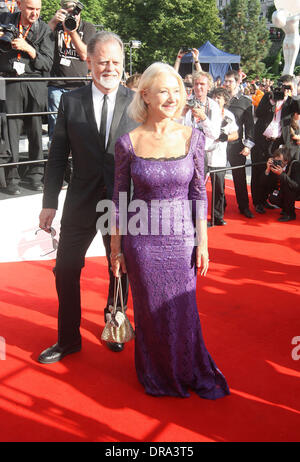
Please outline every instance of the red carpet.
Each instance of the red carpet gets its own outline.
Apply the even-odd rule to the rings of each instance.
[[[214,402],[203,400],[192,393],[189,399],[155,398],[146,395],[137,380],[134,365],[134,343],[129,344],[121,354],[112,354],[98,341],[103,324],[103,310],[107,285],[105,258],[91,258],[87,260],[82,279],[82,323],[83,351],[65,358],[61,363],[45,366],[38,364],[36,359],[40,351],[56,342],[56,325],[57,307],[54,280],[51,271],[53,262],[4,263],[0,265],[1,289],[0,318],[0,336],[3,340],[0,355],[0,403],[1,441],[39,441],[172,442],[293,441],[299,441],[300,399],[299,389],[300,369],[300,352],[291,340],[300,335],[299,308],[299,287],[300,213],[297,209],[297,220],[287,224],[278,223],[279,211],[268,211],[266,215],[249,220],[238,214],[232,189],[227,191],[226,227],[217,227],[209,229],[209,240],[211,264],[208,276],[204,279],[199,278],[198,303],[204,335],[208,349],[227,379],[231,390],[231,396]],[[4,359],[3,338],[6,345],[6,359]],[[132,321],[132,303],[128,313]]]

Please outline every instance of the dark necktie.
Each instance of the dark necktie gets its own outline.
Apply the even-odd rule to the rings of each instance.
[[[101,114],[100,129],[99,133],[100,139],[101,151],[104,152],[105,152],[106,140],[106,134],[107,114],[107,95],[104,95],[103,100],[102,110]]]

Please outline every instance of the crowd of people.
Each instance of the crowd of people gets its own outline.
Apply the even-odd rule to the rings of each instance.
[[[135,322],[135,355],[137,375],[146,392],[155,396],[189,396],[189,389],[193,389],[201,398],[214,399],[229,395],[229,389],[225,378],[212,359],[203,340],[196,300],[197,268],[204,277],[209,269],[206,179],[210,174],[215,187],[214,223],[223,227],[225,206],[224,169],[229,161],[232,171],[239,212],[248,218],[254,218],[250,209],[245,169],[246,159],[250,154],[255,165],[252,169],[251,188],[256,213],[265,213],[266,208],[277,206],[282,208],[281,222],[295,219],[295,201],[299,192],[299,100],[293,96],[293,76],[283,76],[277,89],[266,88],[256,108],[238,71],[231,70],[215,82],[210,74],[201,69],[197,49],[192,49],[194,71],[183,78],[178,73],[184,50],[180,50],[174,66],[155,62],[141,75],[130,76],[123,82],[124,45],[119,36],[111,32],[96,32],[93,25],[81,20],[80,12],[74,16],[72,30],[65,28],[65,20],[79,2],[61,0],[61,7],[47,25],[40,20],[41,0],[17,0],[18,11],[1,13],[0,24],[14,24],[18,34],[11,42],[9,50],[0,54],[0,72],[3,77],[16,76],[24,77],[24,81],[7,82],[7,96],[3,113],[40,111],[49,105],[52,113],[49,122],[50,148],[45,174],[42,166],[35,165],[26,172],[33,190],[44,190],[42,211],[39,216],[39,227],[50,234],[68,168],[72,171],[64,205],[54,274],[59,304],[57,342],[40,354],[38,361],[43,364],[51,364],[81,350],[81,306],[80,279],[86,253],[106,212],[107,200],[114,204],[115,224],[106,234],[101,227],[108,265],[109,285],[104,321],[109,322],[110,309],[114,302],[114,281],[120,276],[125,305],[131,284]],[[167,236],[159,226],[153,234],[150,207],[145,217],[139,216],[141,232],[121,233],[124,222],[120,197],[125,194],[125,204],[131,199],[132,189],[134,200],[145,203],[172,204],[176,211],[187,201],[192,203],[191,214],[181,216],[175,213]],[[7,125],[12,160],[18,161],[18,146],[21,130],[25,128],[29,143],[29,158],[36,161],[43,158],[41,147],[41,115],[27,118],[8,118]],[[6,192],[18,196],[20,178],[18,168],[7,169]],[[28,81],[25,77],[41,77],[49,74],[62,79],[46,83]],[[125,348],[123,343],[105,342],[112,352],[120,352]],[[129,206],[124,217],[128,229],[133,210]],[[180,236],[173,231],[182,225],[183,232]],[[90,72],[91,82],[81,82]]]
[[[224,214],[226,203],[224,188],[225,168],[232,167],[232,174],[239,211],[248,218],[255,218],[250,208],[246,172],[245,168],[238,168],[246,165],[248,157],[251,162],[251,192],[253,204],[256,213],[265,214],[267,209],[281,208],[280,223],[295,220],[295,201],[299,200],[300,190],[299,164],[300,158],[299,116],[300,110],[300,79],[289,75],[280,76],[277,83],[268,78],[248,80],[242,70],[229,70],[223,80],[219,76],[213,81],[210,74],[199,70],[198,57],[193,51],[194,62],[198,65],[193,74],[187,74],[184,78],[188,99],[186,110],[189,117],[194,117],[193,124],[205,133],[207,146],[206,152],[207,172],[213,171],[211,178],[213,185],[212,217],[215,225],[225,225]],[[275,203],[273,194],[266,190],[265,176],[277,177],[277,199]],[[218,109],[210,107],[212,98],[217,98],[222,113],[221,136],[218,132],[220,125],[217,121]],[[212,121],[213,133],[209,134],[200,119]],[[200,99],[198,90],[201,80],[207,82],[207,87]],[[278,162],[279,148],[284,149],[287,160]],[[206,104],[207,108],[206,112],[207,120],[194,107],[202,107]],[[178,56],[174,67],[179,69]]]

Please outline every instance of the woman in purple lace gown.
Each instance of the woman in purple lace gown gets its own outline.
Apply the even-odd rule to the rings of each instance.
[[[169,396],[188,397],[190,388],[203,398],[214,399],[230,394],[225,378],[212,359],[204,344],[196,301],[197,267],[205,276],[209,265],[207,242],[207,199],[204,181],[204,135],[199,131],[175,122],[185,103],[185,91],[180,77],[172,67],[161,63],[154,63],[144,73],[130,109],[132,117],[142,124],[136,129],[120,138],[116,145],[114,202],[116,209],[116,229],[111,242],[111,264],[116,277],[121,271],[128,272],[133,300],[136,337],[135,342],[135,359],[137,375],[146,392],[155,396]],[[133,196],[128,208],[123,206],[130,192],[131,180],[134,188]],[[195,244],[195,225],[197,230]]]

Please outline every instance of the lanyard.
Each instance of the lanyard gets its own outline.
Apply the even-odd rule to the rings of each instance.
[[[71,37],[69,33],[68,32],[64,32],[64,40],[66,47],[67,48],[65,49],[70,48],[71,41]],[[65,55],[67,52],[67,50],[66,50]]]
[[[13,13],[15,9],[15,2],[16,4],[15,0],[11,0],[10,3],[9,0],[5,0],[6,7],[7,7],[10,13]],[[8,5],[8,1],[10,4],[11,5]]]
[[[21,37],[25,39],[26,39],[31,28],[31,25],[28,27],[24,34],[23,33],[23,27],[21,23],[19,21],[19,32]],[[18,61],[20,61],[21,57],[21,53],[18,53],[17,58]]]

